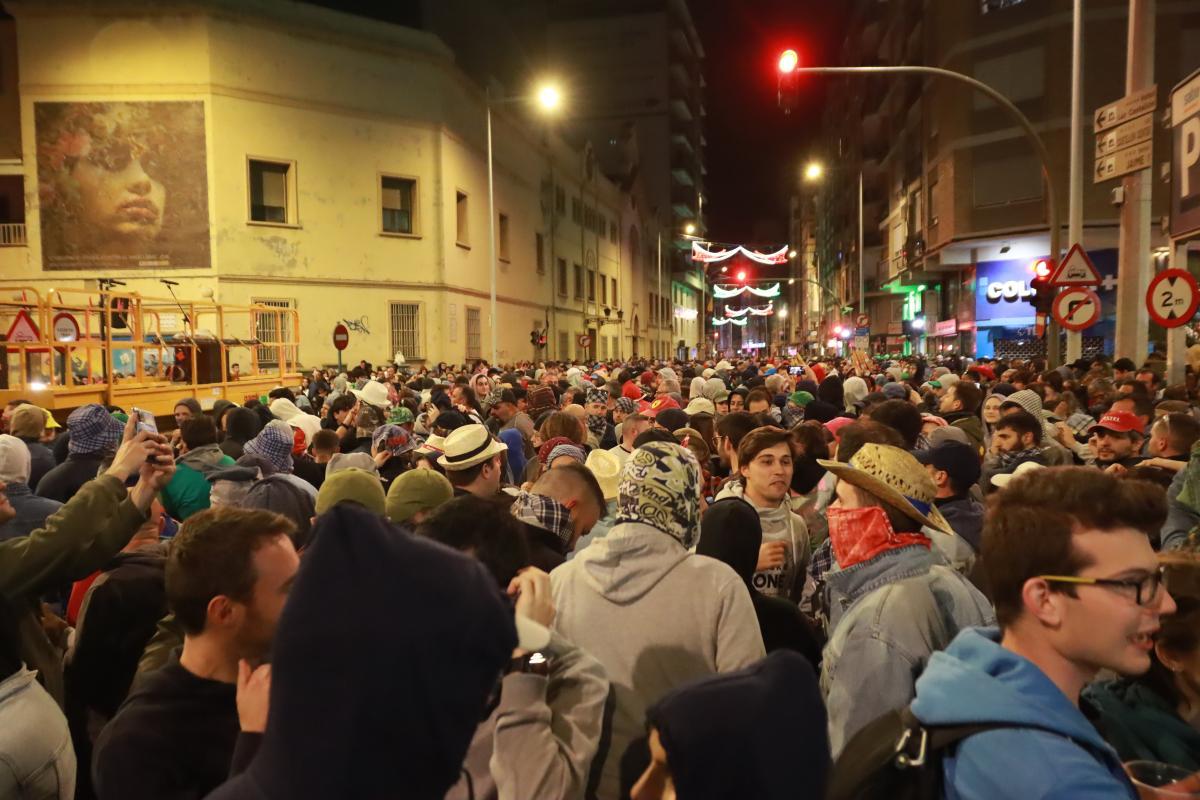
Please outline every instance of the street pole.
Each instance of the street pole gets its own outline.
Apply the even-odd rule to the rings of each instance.
[[[1051,258],[1057,261],[1061,256],[1061,228],[1055,187],[1051,177],[1049,156],[1043,141],[1027,117],[1005,96],[990,86],[968,75],[937,67],[919,66],[890,66],[796,67],[797,73],[866,75],[887,74],[917,74],[950,79],[964,83],[992,99],[1016,121],[1026,135],[1040,161],[1046,196]],[[1059,348],[1056,325],[1047,324],[1047,360],[1053,364],[1059,362]],[[1152,0],[1130,0],[1135,4],[1140,2],[1152,4]],[[1146,294],[1143,287],[1142,298]],[[1149,211],[1147,198],[1147,216]]]
[[[864,231],[863,192],[863,173],[860,165],[858,180],[858,263],[858,312],[860,316],[866,314],[865,291]],[[870,334],[868,325],[867,345],[866,352],[870,353]],[[858,327],[856,319],[856,328]]]
[[[498,367],[497,273],[495,227],[496,217],[494,202],[493,157],[492,119],[490,89],[486,91],[487,168],[489,228],[489,257],[491,336],[491,365]]]
[[[1071,112],[1068,212],[1068,241],[1070,245],[1082,244],[1082,229],[1083,213],[1082,202],[1083,186],[1082,161],[1083,145],[1082,122],[1082,10],[1083,0],[1073,0],[1071,87],[1070,114]],[[1082,333],[1077,331],[1068,331],[1066,335],[1067,350],[1066,361],[1073,363],[1082,357]],[[1057,262],[1058,254],[1051,253],[1051,257]]]
[[[656,302],[658,306],[655,310],[657,317],[661,317],[662,305],[662,237],[660,230],[657,235],[657,253],[656,257],[657,267],[657,297]],[[661,318],[659,318],[659,325],[655,335],[656,341],[660,343],[655,345],[655,349],[661,351],[661,330],[663,322]]]
[[[1151,196],[1150,169],[1146,168],[1122,179],[1123,199],[1120,215],[1116,329],[1115,356],[1132,358],[1140,362],[1149,351],[1148,337],[1149,317],[1145,299],[1153,271],[1149,257],[1150,240]],[[1127,43],[1126,78],[1126,96],[1152,85],[1154,73],[1154,0],[1130,0]]]
[[[1166,335],[1167,353],[1166,369],[1164,376],[1164,385],[1169,387],[1185,383],[1187,342],[1186,337],[1189,326],[1185,325],[1167,329]],[[1171,241],[1171,253],[1170,268],[1188,271],[1188,249],[1186,240]]]

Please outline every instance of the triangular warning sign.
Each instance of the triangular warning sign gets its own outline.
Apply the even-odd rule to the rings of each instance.
[[[6,335],[6,341],[11,342],[37,342],[41,339],[37,327],[25,309],[20,309]]]
[[[1077,242],[1070,249],[1066,257],[1061,261],[1049,280],[1050,284],[1057,287],[1070,286],[1096,286],[1101,284],[1102,280],[1087,254]]]

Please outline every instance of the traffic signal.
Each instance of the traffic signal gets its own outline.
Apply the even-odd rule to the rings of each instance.
[[[747,273],[745,269],[739,269],[736,273],[736,278],[739,283],[745,283],[747,277]]]
[[[798,83],[799,75],[797,68],[799,59],[796,51],[788,48],[781,53],[778,63],[777,98],[778,105],[785,114],[789,114],[795,108],[798,98]]]
[[[1031,288],[1035,294],[1030,300],[1036,311],[1043,314],[1051,313],[1055,291],[1050,282],[1050,278],[1053,271],[1053,263],[1048,259],[1038,259],[1032,266],[1033,277],[1030,283]]]

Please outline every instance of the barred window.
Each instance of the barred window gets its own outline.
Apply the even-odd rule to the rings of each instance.
[[[404,303],[394,302],[390,303],[391,339],[392,352],[402,352],[407,361],[418,360],[424,358],[420,325],[420,305],[416,303]]]
[[[468,360],[481,358],[481,310],[477,307],[466,306],[466,356]]]
[[[260,312],[255,315],[255,335],[260,342],[275,343],[282,341],[286,336],[286,317],[280,314]],[[257,357],[260,369],[276,369],[279,365],[279,347],[259,346],[257,350]],[[261,298],[251,298],[252,304],[285,309],[294,308],[293,300],[284,298]],[[295,361],[294,353],[289,353],[289,360]]]

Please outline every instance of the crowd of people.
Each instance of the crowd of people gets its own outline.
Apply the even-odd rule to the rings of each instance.
[[[182,399],[154,430],[134,410],[83,404],[62,418],[21,399],[4,407],[0,440],[0,797],[117,800],[204,798],[653,799],[879,797],[1013,798],[1156,797],[1154,785],[1200,793],[1200,373],[1164,386],[1162,361],[1095,358],[1052,369],[1037,361],[854,358],[395,366],[318,370],[243,405]]]

